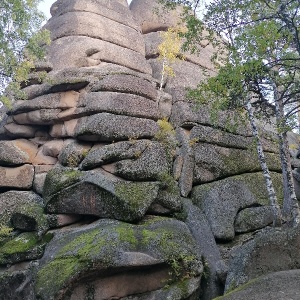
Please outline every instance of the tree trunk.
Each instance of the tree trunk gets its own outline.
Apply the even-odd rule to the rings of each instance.
[[[276,84],[273,85],[274,91],[274,98],[276,114],[277,127],[277,131],[279,143],[280,156],[281,162],[283,182],[284,195],[283,210],[283,219],[291,226],[296,227],[300,222],[300,214],[298,202],[295,192],[290,158],[288,141],[287,136],[285,120],[284,115],[284,109],[283,100],[278,90]]]
[[[163,59],[163,62],[161,75],[160,86],[159,90],[162,90],[164,81],[165,70],[166,64],[166,59]]]
[[[251,126],[253,135],[255,139],[256,143],[258,156],[265,180],[269,198],[270,204],[272,208],[273,212],[273,226],[281,226],[281,214],[280,207],[278,203],[276,195],[273,184],[268,167],[266,161],[262,145],[255,120],[253,110],[251,103],[249,98],[246,104],[246,110],[247,110]]]

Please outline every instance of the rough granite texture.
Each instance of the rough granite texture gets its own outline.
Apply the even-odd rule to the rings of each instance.
[[[27,101],[15,100],[11,111],[0,107],[0,300],[109,300],[211,300],[237,287],[239,288],[219,299],[299,299],[299,281],[300,249],[298,229],[269,229],[273,216],[249,124],[235,124],[236,114],[223,110],[213,120],[210,105],[197,106],[186,95],[187,88],[196,87],[199,81],[206,78],[203,71],[212,76],[217,73],[210,59],[216,50],[207,39],[198,46],[200,56],[183,52],[185,59],[172,65],[175,77],[164,76],[162,90],[160,86],[162,66],[158,46],[162,39],[161,32],[178,23],[182,7],[171,13],[155,14],[153,10],[159,5],[156,0],[133,0],[129,8],[126,0],[57,0],[51,7],[52,17],[44,27],[50,30],[52,42],[46,48],[45,59],[37,64],[26,82],[20,83]],[[260,124],[260,134],[280,206],[283,201],[282,181],[277,139],[272,126]],[[300,200],[300,161],[297,149],[300,139],[299,135],[288,133],[297,196]],[[45,79],[39,80],[40,72],[45,72]]]

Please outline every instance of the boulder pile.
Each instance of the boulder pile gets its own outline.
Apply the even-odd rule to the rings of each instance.
[[[299,231],[284,232],[267,228],[272,222],[272,214],[252,135],[247,124],[231,130],[226,126],[227,112],[220,113],[217,124],[211,120],[209,106],[196,107],[186,96],[186,87],[195,87],[203,77],[203,68],[212,75],[216,72],[210,59],[215,49],[207,42],[202,45],[198,56],[186,53],[184,61],[176,62],[173,66],[176,77],[165,77],[163,90],[159,89],[162,63],[158,58],[158,47],[162,39],[160,32],[178,24],[180,9],[161,18],[154,14],[155,0],[133,0],[129,8],[126,0],[59,0],[51,6],[52,17],[45,26],[51,33],[51,43],[46,50],[47,56],[22,86],[28,100],[16,102],[0,124],[0,300],[54,300],[115,299],[130,300],[210,300],[259,276],[266,280],[271,276],[274,284],[289,274],[296,279],[299,266]],[[276,140],[271,132],[263,132],[263,143],[279,199],[282,201],[281,169]],[[274,264],[263,259],[275,249],[281,263]],[[47,72],[46,79],[41,82],[37,80],[40,72]],[[300,288],[291,283],[294,295],[300,292]],[[294,251],[284,251],[283,245],[291,245]],[[252,293],[261,293],[260,288],[253,285]],[[257,252],[263,245],[267,245],[262,255]]]

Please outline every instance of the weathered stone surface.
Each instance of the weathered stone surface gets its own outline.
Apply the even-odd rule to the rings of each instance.
[[[213,234],[211,230],[208,222],[205,216],[198,207],[192,204],[190,200],[186,199],[183,201],[184,209],[185,214],[186,212],[186,217],[185,222],[189,228],[197,245],[197,250],[200,256],[203,257],[208,266],[207,271],[208,273],[202,284],[205,288],[202,291],[200,299],[209,300],[222,294],[223,290],[222,285],[223,285],[220,277],[223,271],[221,267],[222,265],[224,266],[220,253]]]
[[[35,165],[55,165],[57,162],[57,158],[50,156],[44,155],[43,151],[44,150],[40,148],[32,162]]]
[[[80,77],[76,76],[74,78],[71,74],[69,77],[64,76],[64,70],[59,71],[53,71],[47,75],[51,83],[44,83],[37,85],[32,85],[21,90],[25,93],[27,100],[32,100],[38,97],[49,94],[54,93],[66,92],[71,90],[76,91],[81,89],[85,87],[89,84],[88,78],[84,77]]]
[[[33,192],[29,191],[9,191],[0,194],[0,217],[1,223],[9,225],[10,223],[10,219],[12,215],[18,208],[23,207],[30,205],[36,205],[43,206],[43,199],[39,196]]]
[[[37,295],[41,299],[51,300],[66,295],[69,291],[75,299],[76,295],[86,295],[82,285],[78,279],[84,277],[93,289],[93,296],[97,299],[108,299],[112,297],[121,298],[136,294],[141,294],[157,290],[171,282],[176,286],[184,278],[199,278],[203,270],[201,260],[196,251],[193,239],[185,224],[176,220],[164,218],[152,218],[138,225],[133,225],[112,220],[100,220],[85,227],[57,234],[48,246],[40,265],[35,286]],[[196,285],[190,292],[195,293]],[[176,262],[180,264],[175,268]],[[190,296],[188,292],[185,298]]]
[[[222,258],[224,261],[227,267],[227,272],[228,270],[229,261],[236,251],[244,244],[253,238],[257,232],[258,231],[253,231],[255,232],[250,232],[241,234],[237,234],[234,239],[229,241],[230,240],[220,243],[218,243],[218,245]],[[223,281],[223,286],[225,286],[226,279],[226,275]]]
[[[78,11],[91,12],[98,15],[108,18],[117,22],[131,27],[138,30],[138,28],[131,14],[125,1],[117,1],[85,0],[84,2],[80,0],[59,0],[54,3],[51,7],[51,13],[52,17],[56,17],[64,14],[68,12]]]
[[[133,138],[139,139],[140,138],[150,138],[154,137],[156,133],[159,129],[157,123],[152,120],[145,119],[125,116],[120,116],[107,113],[101,113],[88,117],[84,117],[80,119],[75,129],[75,136],[80,139],[84,140],[99,141],[115,141]]]
[[[211,109],[206,105],[201,105],[201,107],[198,107],[194,104],[190,103],[185,100],[186,96],[186,92],[185,90],[179,95],[173,95],[173,103],[172,112],[170,120],[172,124],[176,127],[185,127],[189,128],[199,124],[204,126],[217,127],[224,129],[226,128],[226,131],[234,133],[239,135],[251,137],[252,136],[250,128],[248,125],[238,126],[239,127],[234,126],[231,128],[226,127],[226,123],[228,126],[228,121],[235,118],[234,114],[227,114],[224,112],[220,112],[218,117],[215,123],[211,118]],[[176,98],[176,96],[180,97],[180,101]]]
[[[32,162],[37,152],[37,146],[34,144],[24,139],[17,139],[19,140],[9,141],[0,141],[0,165],[4,166],[8,166],[24,164]]]
[[[175,27],[181,22],[180,15],[182,13],[182,9],[178,8],[176,11],[166,12],[161,5],[158,4],[158,2],[151,0],[133,0],[130,5],[130,9],[132,13],[134,18],[144,34],[154,31],[165,30],[170,27]],[[157,11],[157,13],[154,12]]]
[[[140,33],[140,32],[132,28],[92,12],[76,11],[72,12],[68,12],[62,15],[50,19],[47,23],[45,27],[47,29],[51,32],[51,37],[52,41],[56,40],[63,37],[76,36],[85,36],[105,41],[135,51],[145,56],[145,49],[144,42]]]
[[[287,270],[298,269],[300,264],[300,253],[299,251],[300,235],[299,227],[292,229],[280,229],[270,228],[264,230],[247,243],[241,246],[235,253],[230,262],[228,274],[225,287],[225,291],[228,292],[256,277],[279,271]]]
[[[125,160],[117,162],[115,166],[115,171],[117,175],[126,179],[131,180],[159,180],[162,175],[168,174],[170,170],[170,166],[168,162],[166,151],[160,143],[156,142],[151,142],[153,143],[149,143],[143,152],[133,160]]]
[[[234,225],[235,231],[235,232],[242,233],[248,232],[263,228],[267,226],[272,223],[274,219],[272,207],[268,206],[264,206],[260,207],[256,207],[246,208],[240,211],[236,217]]]
[[[46,215],[48,223],[50,228],[55,228],[62,227],[75,223],[81,219],[82,217],[83,216],[72,214],[48,214],[50,215]]]
[[[252,173],[235,176],[214,182],[194,187],[192,191],[192,199],[194,204],[199,207],[206,216],[216,239],[224,240],[231,240],[235,237],[234,224],[235,217],[240,209],[259,204],[264,205],[268,205],[268,196],[264,179],[262,173]],[[276,173],[272,173],[272,179],[280,202],[283,199],[281,179],[281,175]]]
[[[27,164],[19,167],[0,167],[0,186],[1,188],[22,189],[27,190],[31,188],[32,187],[34,172],[34,167],[31,165]]]
[[[64,93],[70,91],[78,91],[92,83],[92,85],[99,80],[110,74],[116,75],[117,74],[131,75],[137,77],[143,78],[150,82],[155,81],[150,74],[141,73],[120,65],[110,63],[106,62],[101,62],[101,68],[96,66],[92,67],[69,67],[66,69],[56,70],[51,72],[47,74],[48,79],[49,82],[30,86],[21,90],[25,93],[27,101],[29,100],[33,100],[38,97],[44,95],[56,93]],[[27,104],[23,101],[25,106]]]
[[[35,165],[34,167],[35,171],[33,185],[33,190],[40,195],[43,193],[43,189],[46,176],[48,171],[52,169],[53,167],[53,165]]]
[[[170,166],[165,149],[159,142],[152,142],[148,140],[134,140],[126,142],[119,142],[108,145],[98,145],[93,148],[82,162],[80,166],[81,169],[86,170],[92,169],[102,165],[104,169],[108,168],[110,172],[130,180],[151,180],[160,179],[162,175],[169,173]],[[104,165],[111,164],[108,166]]]
[[[122,74],[117,74],[111,75],[106,76],[101,80],[93,85],[91,92],[103,91],[107,91],[125,93],[133,94],[148,98],[152,100],[157,100],[158,92],[155,87],[154,83],[139,77],[130,75]]]
[[[198,49],[199,52],[195,54],[190,54],[189,52],[185,52],[179,53],[183,56],[184,60],[192,63],[202,67],[203,68],[211,70],[215,70],[215,67],[211,61],[211,59],[215,51],[211,44],[207,40],[207,43],[202,43],[202,46],[199,46]],[[159,55],[158,46],[163,42],[162,35],[163,32],[159,31],[154,31],[156,32],[151,32],[147,34],[144,34],[146,54],[146,57],[150,58],[152,57],[156,57]]]
[[[47,142],[43,144],[42,149],[42,151],[43,155],[47,156],[51,156],[52,157],[57,158],[62,149],[64,145],[64,141],[62,140],[54,140]]]
[[[68,90],[69,86],[63,86],[68,83],[71,87],[72,81],[75,85],[75,82],[80,83],[86,82],[86,85],[79,89],[83,88],[87,86],[86,91],[94,91],[94,86],[97,91],[97,83],[101,80],[108,76],[129,75],[133,76],[137,78],[142,78],[147,81],[151,82],[156,81],[150,74],[145,73],[141,73],[121,65],[116,64],[103,61],[100,69],[99,66],[81,67],[69,67],[66,69],[64,69],[53,71],[48,75],[50,79],[52,84],[52,88],[51,92],[59,92],[57,88],[61,87],[64,89]],[[74,86],[71,90],[77,90]]]
[[[91,149],[80,165],[81,170],[89,170],[106,164],[115,162],[120,160],[131,159],[135,159],[141,156],[145,149],[151,145],[152,145],[152,142],[148,140],[134,140],[130,141],[123,141],[110,144],[109,145],[97,144]]]
[[[206,78],[203,71],[199,66],[187,61],[179,61],[174,64],[172,64],[172,68],[175,74],[174,78],[166,75],[164,85],[165,83],[165,91],[173,95],[173,91],[181,88],[184,92],[186,94],[185,88],[196,88],[200,81]],[[155,59],[149,59],[148,61],[152,68],[154,78],[160,81],[161,80],[162,64],[161,60]]]
[[[97,39],[83,36],[71,36],[67,37],[64,37],[57,40],[53,41],[49,47],[49,59],[53,64],[54,70],[59,70],[72,67],[82,67],[101,66],[102,61],[124,66],[139,72],[151,74],[151,67],[146,61],[143,55],[129,49]]]
[[[47,229],[49,228],[47,220],[45,214],[44,216],[44,211],[43,207],[39,204],[35,203],[30,203],[16,208],[12,214],[11,218],[11,222],[13,226],[14,229],[18,229],[24,231],[37,231],[39,235],[41,235],[46,232]]]
[[[170,116],[171,116],[172,106],[172,96],[169,94],[162,91],[160,91],[158,95],[158,107],[162,118],[165,118],[169,120]]]
[[[46,208],[49,213],[63,214],[67,213],[76,214],[92,215],[106,218],[110,218],[127,221],[136,221],[141,219],[145,214],[148,208],[157,197],[159,186],[158,182],[133,182],[123,181],[116,177],[100,169],[86,172],[82,172],[69,168],[61,168],[53,168],[48,174],[45,182],[44,197],[46,204]]]
[[[163,214],[169,215],[176,212],[182,212],[183,207],[182,204],[182,200],[180,196],[176,181],[168,183],[164,190],[160,190],[156,199],[153,204],[156,205],[161,208],[164,212]]]
[[[36,233],[26,232],[19,235],[6,243],[0,247],[0,265],[10,264],[14,264],[22,261],[33,260],[41,258],[44,252],[45,247],[47,243],[52,236],[52,234],[48,234],[41,241]]]
[[[75,140],[69,140],[61,151],[58,157],[60,163],[65,166],[73,167],[73,168],[77,167],[84,158],[85,158],[89,151],[91,147],[91,145],[87,143],[82,142],[78,142]]]
[[[216,298],[215,300],[253,300],[262,299],[277,300],[298,299],[300,296],[299,278],[300,274],[300,270],[291,270],[287,271],[282,271],[268,274],[268,275],[259,277],[252,280],[247,284],[243,285],[237,289],[221,297]]]
[[[287,137],[289,144],[289,149],[291,157],[295,159],[298,159],[297,155],[300,143],[300,138],[299,134],[293,132],[289,132],[287,133]]]
[[[72,120],[65,121],[62,123],[58,123],[53,125],[51,128],[49,133],[51,137],[56,138],[60,138],[58,139],[65,138],[74,137],[76,127],[79,119],[70,119]]]
[[[0,126],[2,122],[7,116],[6,114],[8,110],[8,109],[5,105],[1,105],[0,110]]]
[[[180,192],[183,197],[187,197],[192,190],[193,182],[193,177],[195,162],[195,157],[194,148],[191,143],[189,139],[189,131],[179,128],[176,132],[177,138],[181,147],[178,152],[178,156],[174,165],[173,174],[174,172],[175,177],[178,177],[178,183],[180,188]]]
[[[300,199],[300,168],[297,168],[293,170],[293,180],[296,196],[299,201]]]
[[[157,103],[146,98],[141,96],[129,94],[120,93],[112,92],[94,92],[83,95],[80,100],[78,107],[78,112],[83,115],[87,115],[104,112],[113,113],[120,115],[124,115],[144,118],[157,120],[160,116],[160,114]]]
[[[213,181],[222,178],[242,174],[244,173],[257,172],[261,170],[260,164],[257,155],[256,151],[221,147],[205,143],[198,143],[194,146],[195,152],[194,183],[200,183]],[[267,163],[270,171],[274,171],[281,172],[281,166],[279,158],[277,154],[265,153]]]
[[[23,270],[19,271],[10,272],[10,271],[0,273],[0,291],[1,299],[6,300],[10,299],[19,300],[35,300],[34,287],[31,271],[29,270]]]
[[[35,98],[30,100],[23,101],[19,101],[14,107],[11,114],[17,114],[31,111],[47,109],[65,109],[70,108],[76,106],[79,98],[79,93],[75,91],[68,91],[66,92],[46,94]]]
[[[41,195],[43,191],[44,184],[46,177],[47,173],[41,173],[39,174],[35,174],[34,177],[33,186],[33,190],[37,193]]]
[[[48,125],[53,124],[53,122],[57,119],[58,115],[61,111],[60,109],[42,109],[40,110],[30,111],[30,112],[18,114],[13,116],[14,121],[18,124],[27,125]]]
[[[252,137],[248,137],[228,132],[209,126],[196,125],[191,129],[190,138],[191,141],[200,142],[205,142],[224,147],[244,149],[253,149],[254,152],[255,142]],[[274,153],[278,153],[278,144],[274,141],[267,137],[267,132],[263,132],[261,135],[261,140],[263,147],[265,151]]]
[[[20,125],[14,123],[10,123],[3,126],[4,133],[3,131],[4,136],[17,139],[18,138],[33,138],[38,130],[38,128],[34,126]],[[0,135],[1,137],[1,133],[0,131]]]
[[[199,300],[200,291],[199,288],[201,279],[199,277],[197,278],[186,279],[177,284],[176,283],[166,287],[166,286],[158,290],[138,295],[134,295],[127,297],[122,298],[122,300],[140,300],[155,299],[159,300],[172,299]]]
[[[202,142],[209,143],[220,146],[225,147],[230,147],[242,149],[246,149],[250,147],[253,142],[251,138],[231,133],[209,126],[196,125],[191,129],[190,140],[195,140],[195,142]]]

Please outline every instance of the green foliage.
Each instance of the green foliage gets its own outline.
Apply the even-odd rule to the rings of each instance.
[[[164,146],[167,155],[167,159],[168,158],[170,162],[173,158],[175,154],[177,143],[177,141],[175,135],[176,133],[171,123],[170,124],[166,118],[162,119],[157,121],[157,122],[160,128],[160,129],[156,134],[155,136],[155,140],[159,142]]]
[[[295,0],[289,1],[240,0],[242,1],[218,0],[210,3],[207,7],[207,11],[203,20],[198,20],[192,13],[185,13],[183,16],[187,30],[184,34],[186,41],[185,45],[196,48],[204,40],[210,41],[217,50],[213,59],[215,63],[219,61],[219,75],[214,79],[210,79],[200,85],[196,92],[192,93],[193,99],[197,98],[200,103],[204,100],[210,102],[217,101],[216,109],[223,109],[241,107],[245,102],[245,97],[250,94],[254,95],[259,110],[257,116],[270,117],[270,103],[274,105],[275,93],[280,92],[279,99],[284,107],[284,115],[277,115],[277,125],[285,131],[290,130],[295,124],[295,115],[299,109],[300,79],[299,73],[300,55],[300,2]],[[167,8],[174,9],[178,4],[182,4],[195,11],[200,2],[196,0],[160,0]]]
[[[50,36],[48,31],[44,30],[38,31],[41,27],[42,22],[44,19],[44,15],[38,11],[37,7],[40,0],[12,0],[10,1],[1,1],[1,7],[0,30],[0,99],[5,105],[10,106],[9,98],[24,98],[24,94],[20,93],[20,83],[26,81],[30,72],[34,67],[35,61],[43,59],[44,55],[43,45],[50,42]],[[6,87],[5,94],[3,93]]]
[[[180,28],[175,28],[171,27],[165,32],[161,32],[162,41],[158,47],[159,55],[158,59],[162,61],[163,64],[162,67],[160,86],[160,89],[162,89],[164,78],[168,76],[174,77],[175,75],[174,71],[171,65],[178,60],[184,57],[180,54],[182,42],[179,33],[181,32]]]

